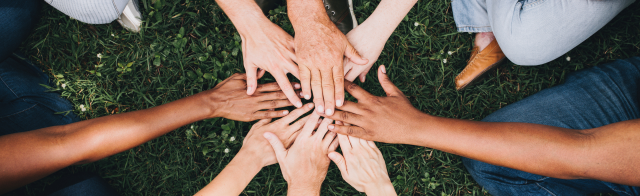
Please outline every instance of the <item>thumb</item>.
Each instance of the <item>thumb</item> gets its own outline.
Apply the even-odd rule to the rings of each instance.
[[[346,177],[348,173],[347,171],[347,167],[346,162],[343,156],[339,153],[334,151],[329,153],[328,156],[337,166],[339,169],[344,179]]]
[[[250,66],[245,66],[246,70],[247,82],[247,95],[251,95],[256,91],[257,87],[257,75],[258,75],[257,71],[257,67],[249,65]]]
[[[349,43],[347,43],[347,47],[345,51],[345,57],[346,57],[352,62],[356,64],[363,65],[367,64],[369,61],[361,56],[353,46]]]
[[[286,149],[285,150],[284,146],[278,137],[274,134],[270,132],[265,132],[263,135],[269,142],[275,152],[278,162],[282,162],[280,161],[283,160]]]
[[[387,96],[401,96],[404,94],[391,82],[386,73],[386,69],[384,65],[381,65],[378,70],[378,75],[379,81],[384,91],[386,92]]]

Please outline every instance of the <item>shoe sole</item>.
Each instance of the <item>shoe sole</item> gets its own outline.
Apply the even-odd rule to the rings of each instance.
[[[459,91],[466,89],[465,88],[469,86],[475,82],[488,71],[496,67],[506,59],[506,57],[503,58],[495,63],[491,65],[490,66],[475,77],[469,82],[458,89],[455,89]]]

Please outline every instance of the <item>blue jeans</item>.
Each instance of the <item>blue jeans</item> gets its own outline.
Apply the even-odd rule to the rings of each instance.
[[[69,101],[60,97],[58,93],[52,92],[40,85],[51,85],[48,76],[26,59],[14,53],[17,48],[28,36],[38,16],[40,1],[36,0],[9,1],[0,1],[0,44],[0,79],[0,136],[8,134],[33,130],[58,125],[62,125],[79,121],[78,117],[72,112],[73,108]],[[58,113],[70,111],[64,115]]]
[[[520,65],[538,65],[546,63],[561,56],[581,43],[600,29],[620,12],[636,0],[452,0],[453,16],[459,32],[493,32],[506,57],[514,63]]]
[[[574,129],[589,129],[623,121],[640,118],[639,96],[640,80],[640,57],[625,59],[569,74],[565,83],[539,92],[522,100],[507,106],[486,117],[481,121],[492,122],[518,122],[539,124]],[[594,180],[564,180],[537,175],[517,170],[493,165],[470,159],[463,158],[464,165],[478,183],[494,195],[583,195],[606,192],[622,195],[640,195],[640,187],[634,187]],[[626,153],[624,152],[610,152],[614,153]]]

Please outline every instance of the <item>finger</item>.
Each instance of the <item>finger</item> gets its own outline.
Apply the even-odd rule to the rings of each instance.
[[[275,122],[286,124],[290,124],[301,116],[309,111],[314,108],[314,104],[312,103],[308,103],[303,107],[293,110],[290,114],[282,118]]]
[[[277,82],[273,82],[271,83],[263,84],[259,84],[257,87],[256,91],[259,92],[270,92],[281,91],[279,84]]]
[[[252,116],[252,120],[263,119],[279,118],[280,117],[286,116],[290,112],[287,110],[283,110],[281,111],[258,111],[253,113]]]
[[[332,123],[333,121],[333,120],[328,118],[324,118],[321,123],[316,132],[314,135],[316,137],[316,141],[321,141],[325,137],[327,132],[328,132],[328,125]]]
[[[270,118],[264,118],[266,119],[262,119],[253,125],[252,128],[255,127],[260,127],[265,125],[271,122],[272,119]]]
[[[361,104],[349,101],[347,101],[342,105],[344,106],[339,107],[340,110],[356,114],[363,114],[365,110],[360,107],[366,107],[361,105]]]
[[[341,134],[348,135],[354,137],[360,138],[367,139],[371,138],[373,136],[368,135],[365,130],[361,127],[355,126],[349,126],[337,125],[333,125],[333,129],[332,127],[329,127],[329,130],[336,133]]]
[[[266,71],[266,70],[258,68],[258,77],[256,78],[260,79],[261,78],[265,75]]]
[[[332,152],[328,154],[328,156],[336,165],[339,169],[343,178],[346,178],[348,175],[347,167],[346,162],[344,158],[340,153],[336,152]]]
[[[345,89],[348,92],[358,100],[365,99],[368,97],[373,96],[370,93],[363,89],[361,87],[354,83],[349,81],[344,81]]]
[[[356,64],[360,65],[364,65],[368,63],[369,61],[361,56],[353,46],[349,43],[347,43],[347,47],[345,51],[345,56],[351,61]]]
[[[335,107],[335,91],[336,91],[334,82],[333,77],[333,70],[321,70],[322,86],[322,93],[324,100],[324,102],[325,112],[319,114],[333,115],[333,114]],[[342,78],[344,77],[339,77]]]
[[[311,73],[308,67],[302,65],[300,66],[299,67],[300,75],[300,79],[302,88],[302,92],[304,97],[306,100],[310,100],[311,96],[311,83],[310,85],[311,79]]]
[[[284,62],[287,62],[284,66],[286,70],[297,78],[300,79],[299,67],[292,61],[290,60]]]
[[[262,101],[258,103],[258,106],[259,110],[268,109],[282,108],[283,107],[292,106],[291,102],[288,100],[271,100],[269,101]]]
[[[345,57],[343,60],[343,72],[346,77],[350,71],[353,70],[353,64],[348,60],[349,59]]]
[[[339,145],[339,140],[336,138],[335,137],[338,135],[336,134],[333,136],[334,138],[330,145],[328,151],[331,152],[335,151]],[[332,133],[334,132],[329,132]]]
[[[349,72],[345,73],[345,80],[351,81],[352,82],[358,77],[358,73],[355,69],[351,69]]]
[[[391,82],[386,73],[386,70],[384,65],[381,65],[378,70],[378,75],[379,81],[382,87],[388,96],[404,96],[402,92]]]
[[[367,72],[364,72],[360,74],[359,78],[362,83],[364,83],[366,79]]]
[[[334,67],[333,70],[334,70],[333,75],[333,79],[335,94],[335,106],[339,107],[343,105],[344,95],[344,76],[342,71],[342,67]]]
[[[251,66],[246,67],[245,65],[247,74],[246,73],[247,81],[247,95],[251,95],[255,92],[257,85],[257,67],[250,65]]]
[[[350,142],[348,138],[349,137],[343,134],[339,134],[338,132],[338,139],[340,144],[341,150],[342,148],[343,153],[351,153],[352,147]]]
[[[330,147],[335,138],[335,137],[337,134],[333,132],[328,132],[322,140],[322,145],[323,149],[326,149],[328,153],[329,152],[333,151]]]
[[[319,70],[315,69],[311,70],[311,72],[312,76],[311,81],[311,87],[313,95],[313,101],[316,105],[316,111],[320,114],[324,114],[325,105],[323,97],[323,92],[321,74]]]
[[[291,103],[298,108],[302,107],[302,103],[300,99],[299,99],[292,86],[285,74],[281,72],[273,72],[275,73],[271,73],[274,77],[282,90]]]
[[[284,154],[286,150],[284,147],[284,146],[278,137],[273,133],[269,132],[265,132],[263,135],[269,142],[275,152],[278,162],[282,162],[284,159]]]
[[[321,116],[314,112],[309,115],[309,118],[305,123],[298,138],[298,139],[303,138],[309,138],[312,134],[314,129],[318,123],[317,123]]]
[[[334,120],[341,121],[344,123],[346,123],[360,125],[363,123],[363,120],[361,115],[345,111],[337,110],[334,115],[330,116],[325,116],[325,118],[329,118]],[[328,128],[331,130],[331,127]]]

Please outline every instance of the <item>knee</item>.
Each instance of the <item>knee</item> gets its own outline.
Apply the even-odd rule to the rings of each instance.
[[[551,48],[554,44],[542,44],[538,42],[532,41],[531,39],[521,38],[502,39],[496,38],[503,52],[508,59],[515,64],[523,66],[535,66],[544,64],[549,62],[557,58],[568,51],[560,51],[555,48]]]
[[[83,1],[71,0],[68,1],[57,1],[47,2],[53,7],[67,15],[75,19],[84,23],[91,24],[106,24],[111,22],[117,19],[124,8],[119,2],[123,2],[123,0],[116,1],[116,7],[112,1],[96,1],[91,3],[87,3]]]

